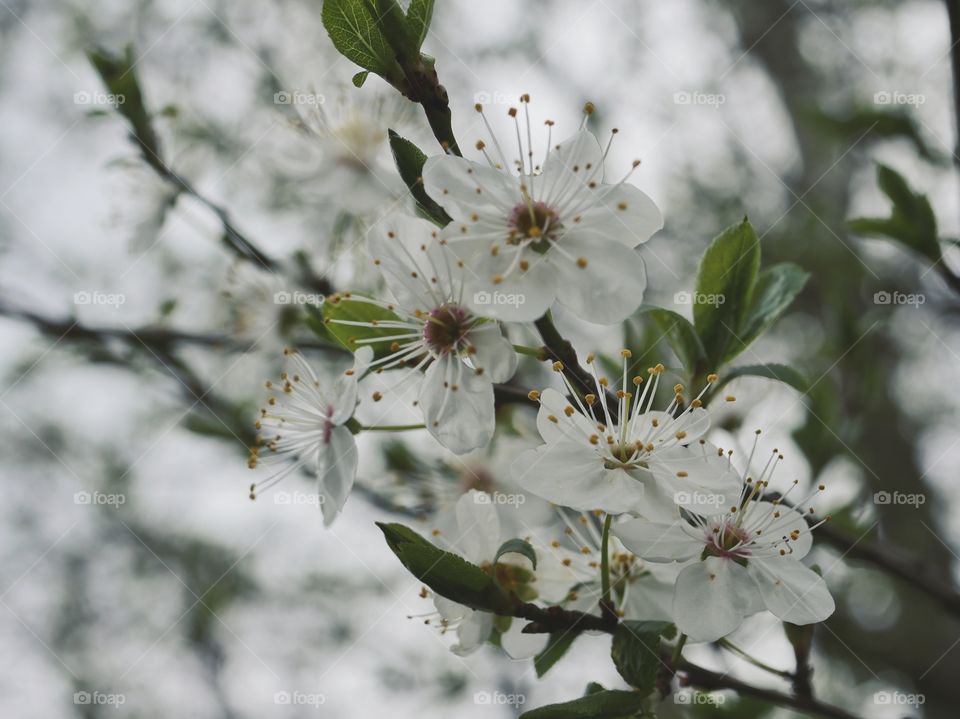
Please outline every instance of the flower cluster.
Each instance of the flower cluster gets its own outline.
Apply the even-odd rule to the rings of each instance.
[[[319,378],[299,353],[288,352],[294,367],[266,387],[274,391],[256,424],[262,438],[250,457],[251,468],[269,460],[282,462],[278,471],[251,487],[251,496],[303,467],[314,471],[325,524],[337,517],[353,486],[359,458],[354,435],[365,430],[421,429],[456,456],[491,446],[497,427],[496,387],[513,381],[520,353],[546,358],[546,352],[513,345],[510,337],[547,313],[556,301],[582,320],[611,324],[630,316],[641,303],[645,286],[644,265],[636,249],[663,225],[654,202],[624,178],[606,184],[603,170],[616,130],[603,146],[585,125],[594,108],[588,105],[579,131],[554,147],[551,121],[546,121],[548,153],[540,164],[534,161],[528,96],[522,96],[521,109],[508,111],[516,130],[516,155],[511,160],[493,134],[482,106],[476,106],[492,138],[475,144],[485,163],[447,154],[427,159],[422,170],[423,189],[452,221],[441,227],[422,218],[397,214],[383,219],[367,233],[366,252],[381,277],[384,292],[344,293],[327,299],[325,326],[354,353],[354,365],[331,384]],[[699,374],[691,393],[662,363],[639,372],[631,351],[623,349],[618,360],[589,354],[575,375],[554,360],[556,385],[528,392],[537,407],[536,431],[505,465],[511,485],[539,499],[538,506],[557,505],[547,526],[520,510],[512,513],[509,527],[496,496],[472,488],[432,519],[434,544],[478,567],[501,595],[515,602],[561,611],[672,623],[691,641],[713,641],[734,632],[747,617],[765,609],[793,625],[823,621],[835,608],[822,577],[801,562],[810,550],[816,521],[809,496],[797,502],[767,490],[782,456],[776,450],[755,477],[750,472],[757,444],[743,468],[710,440],[711,414],[706,405],[720,378]],[[544,647],[545,634],[525,633],[523,621],[501,607],[458,602],[424,587],[421,597],[433,599],[435,611],[420,616],[443,634],[456,634],[453,651],[465,655],[491,640],[516,658],[530,656]],[[415,412],[420,424],[367,427],[357,417],[361,383],[377,383],[369,396],[383,408]],[[558,516],[564,535],[553,538]]]

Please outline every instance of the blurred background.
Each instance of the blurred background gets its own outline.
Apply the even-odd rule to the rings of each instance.
[[[431,611],[372,523],[397,516],[417,527],[468,488],[508,486],[504,468],[520,447],[536,442],[529,407],[504,407],[504,431],[489,452],[455,459],[418,434],[363,440],[359,486],[331,530],[324,530],[306,478],[291,477],[273,493],[249,502],[246,454],[265,379],[279,374],[284,346],[297,345],[324,372],[350,361],[306,326],[307,306],[332,288],[376,289],[361,243],[366,229],[409,202],[392,166],[385,130],[392,127],[431,154],[440,151],[420,113],[374,76],[359,91],[349,83],[357,69],[335,52],[321,24],[319,0],[260,3],[213,0],[0,0],[0,426],[7,437],[0,570],[0,712],[9,717],[218,717],[301,716],[494,717],[577,696],[589,680],[622,687],[609,658],[609,638],[584,636],[543,680],[490,647],[463,659],[448,652],[449,640],[411,616]],[[584,100],[597,104],[592,126],[602,136],[619,127],[606,171],[616,179],[641,157],[633,182],[658,201],[667,226],[645,247],[650,301],[690,316],[678,291],[691,290],[697,261],[713,235],[747,215],[762,236],[764,264],[790,259],[813,274],[790,314],[739,359],[743,363],[790,362],[813,381],[807,397],[782,384],[746,378],[729,385],[739,399],[720,413],[716,436],[723,446],[741,446],[757,427],[788,456],[782,479],[829,484],[822,510],[836,516],[814,556],[838,601],[838,611],[814,636],[813,683],[819,696],[864,717],[955,717],[960,625],[954,582],[960,560],[958,408],[960,295],[949,287],[955,246],[938,266],[896,243],[851,233],[848,218],[890,214],[875,177],[878,161],[896,169],[933,206],[942,240],[956,243],[960,214],[947,5],[932,0],[839,2],[809,0],[632,2],[628,0],[438,2],[425,50],[436,57],[462,147],[484,136],[472,104],[482,101],[505,133],[507,108],[528,91],[535,128],[550,117],[560,138],[577,128]],[[121,54],[128,45],[162,155],[145,163],[87,55],[95,47]],[[627,341],[655,361],[676,364],[651,327],[587,327],[560,313],[557,323],[582,351],[613,351]],[[793,650],[769,615],[741,629],[735,641],[778,668],[792,669]],[[665,704],[660,716],[799,716],[727,694],[722,705]],[[713,647],[691,649],[695,661],[783,691],[788,685]],[[549,378],[530,360],[516,383],[541,388]],[[549,524],[552,512],[530,500],[520,522]],[[942,596],[918,590],[908,571],[922,573]],[[514,327],[514,342],[537,343],[532,331]]]

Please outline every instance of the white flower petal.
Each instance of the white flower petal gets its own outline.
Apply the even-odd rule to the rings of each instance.
[[[738,586],[750,580],[745,568],[733,561],[716,557],[709,557],[702,561],[693,563],[682,571],[678,577],[675,589],[673,612],[678,629],[694,641],[714,641],[728,635],[742,623],[746,606]]]
[[[507,172],[451,155],[438,155],[426,159],[422,173],[424,188],[428,195],[444,208],[454,220],[465,220],[475,212],[499,210],[498,215],[506,215],[521,199],[518,186]]]
[[[560,209],[569,204],[572,197],[579,197],[585,192],[590,192],[587,183],[591,181],[599,184],[603,178],[603,152],[595,136],[589,130],[581,130],[551,150],[544,162],[542,174],[538,179],[539,185],[534,187],[538,199],[555,209]]]
[[[677,515],[676,502],[676,488],[671,482],[658,477],[648,470],[640,468],[633,468],[625,471],[642,487],[642,494],[637,499],[636,507],[633,511],[643,517],[655,521],[661,521],[666,518],[671,518]]]
[[[529,257],[527,270],[522,270],[517,267],[508,273],[513,253],[504,252],[494,258],[487,252],[481,257],[470,260],[464,258],[459,247],[460,243],[451,243],[451,248],[465,264],[465,301],[472,311],[478,315],[512,322],[531,322],[542,316],[553,303],[557,294],[557,277],[556,272],[544,255],[524,249],[524,258]]]
[[[568,597],[570,591],[575,586],[596,576],[596,572],[585,568],[582,555],[562,546],[558,547],[536,544],[535,549],[538,561],[534,586],[537,592],[537,600],[548,603],[559,603]]]
[[[353,434],[345,426],[333,427],[326,448],[320,448],[318,460],[319,466],[318,489],[325,526],[329,526],[340,512],[349,495],[355,480],[358,461],[358,454]]]
[[[447,537],[467,560],[476,564],[493,561],[497,551],[502,543],[499,518],[496,506],[491,502],[488,494],[473,489],[458,499],[456,507],[458,537]]]
[[[489,638],[493,628],[493,615],[487,612],[468,610],[469,612],[461,622],[457,628],[458,643],[451,648],[454,654],[464,656],[471,653],[481,647]]]
[[[677,505],[704,516],[714,515],[739,505],[743,483],[741,477],[729,467],[727,458],[708,453],[704,454],[700,444],[689,447],[674,447],[656,452],[650,462],[651,470],[660,482],[669,488]]]
[[[556,442],[523,452],[514,462],[511,467],[512,476],[517,483],[526,490],[556,504],[583,511],[597,509],[616,514],[638,510],[638,505],[643,501],[643,486],[622,470],[604,470],[602,458],[579,445],[568,442]]]
[[[468,334],[467,339],[476,351],[471,360],[474,367],[483,371],[482,376],[495,383],[503,383],[509,381],[514,375],[517,365],[517,356],[510,341],[502,335],[499,325],[495,323],[483,323]]]
[[[462,270],[453,262],[444,257],[444,250],[437,240],[441,231],[430,222],[421,218],[394,215],[370,232],[367,242],[367,248],[372,258],[379,261],[379,268],[392,295],[401,306],[426,310],[436,307],[446,298],[457,294],[463,282]]]
[[[352,417],[357,405],[358,385],[359,380],[373,359],[373,351],[371,347],[361,347],[354,355],[354,363],[351,374],[342,374],[338,379],[334,387],[334,396],[332,402],[334,410],[330,420],[334,425],[341,425],[346,422]]]
[[[758,588],[767,609],[781,620],[800,625],[824,621],[835,611],[835,603],[822,577],[796,560],[788,557],[768,559],[749,559],[747,570]]]
[[[561,254],[556,246],[548,251],[550,262],[556,273],[558,286],[557,300],[579,317],[590,322],[605,324],[617,323],[631,315],[641,303],[646,285],[646,278],[643,260],[635,250],[622,244],[608,240],[594,240],[571,235],[559,240],[558,244],[566,254]],[[581,267],[576,260],[586,260],[586,266]]]
[[[468,607],[448,599],[440,595],[434,594],[433,597],[434,605],[442,618],[450,622],[462,619],[465,616],[472,610]]]
[[[613,240],[632,247],[647,241],[651,236],[663,227],[662,214],[651,198],[634,186],[625,183],[618,185],[610,185],[602,186],[596,190],[597,200],[594,206],[583,212],[576,231],[589,239],[600,239]]]
[[[540,394],[540,406],[537,417],[537,426],[543,440],[548,443],[560,441],[582,442],[588,451],[592,451],[589,445],[589,437],[598,432],[596,425],[588,418],[576,410],[570,417],[565,410],[572,405],[561,393],[552,388],[547,388]],[[556,422],[549,418],[554,417]]]
[[[646,564],[644,573],[631,582],[624,609],[625,618],[673,622],[673,605],[674,589],[677,577],[684,565],[672,563],[670,564]]]
[[[521,631],[529,622],[517,618],[513,618],[507,631],[501,634],[500,639],[501,646],[512,659],[527,659],[534,656],[544,649],[548,640],[548,634],[525,634]]]
[[[419,401],[427,430],[445,447],[459,455],[484,446],[492,439],[494,432],[494,398],[492,384],[476,374],[459,359],[450,355],[444,355],[433,362],[427,370],[422,381]]]
[[[705,546],[705,541],[695,535],[697,531],[679,518],[671,524],[650,521],[646,519],[640,518],[617,523],[612,528],[614,535],[631,551],[643,559],[662,562],[689,559],[700,554]]]

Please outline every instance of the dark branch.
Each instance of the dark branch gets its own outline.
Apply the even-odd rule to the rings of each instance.
[[[681,684],[685,686],[693,686],[707,690],[732,690],[745,697],[753,697],[776,705],[793,708],[805,712],[807,716],[817,716],[829,719],[860,719],[855,715],[833,705],[827,704],[810,697],[797,696],[748,684],[731,676],[714,672],[684,660],[678,669],[682,673]]]
[[[531,623],[524,627],[522,631],[529,634],[544,633],[552,633],[558,631],[598,631],[613,634],[616,630],[618,621],[615,615],[601,617],[576,611],[566,610],[556,606],[544,608],[530,603],[520,603],[515,606],[511,616],[529,620]]]

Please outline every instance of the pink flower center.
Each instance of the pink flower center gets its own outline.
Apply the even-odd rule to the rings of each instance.
[[[706,554],[713,556],[731,558],[750,556],[749,546],[751,541],[749,532],[743,528],[727,523],[723,523],[713,527],[707,538]]]
[[[555,240],[562,227],[558,213],[541,201],[529,203],[520,203],[513,208],[508,221],[510,230],[507,242],[513,245],[530,244],[531,248],[539,252],[546,252],[549,248],[551,240]]]
[[[430,350],[439,355],[457,351],[461,343],[469,330],[472,317],[468,311],[454,304],[445,304],[431,311],[427,317],[423,330],[423,339]]]

